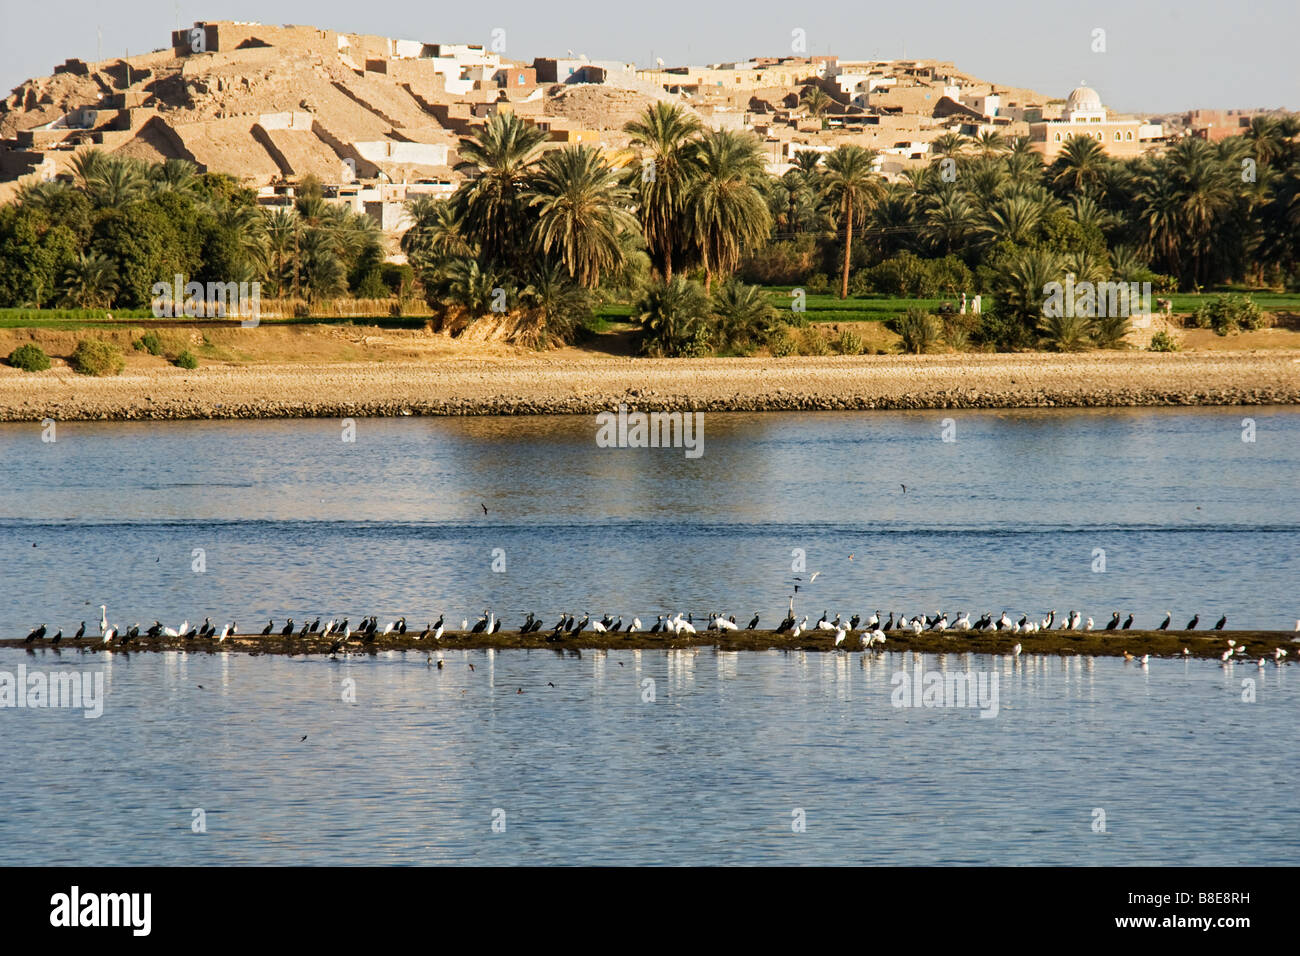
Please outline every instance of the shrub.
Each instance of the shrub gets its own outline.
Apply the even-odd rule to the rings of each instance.
[[[860,355],[864,350],[864,344],[862,338],[856,331],[849,329],[843,329],[836,342],[836,350],[842,355]]]
[[[1123,315],[1109,315],[1098,317],[1092,321],[1091,336],[1093,342],[1097,347],[1105,349],[1117,349],[1126,347],[1125,339],[1131,329],[1130,317]]]
[[[1215,333],[1222,336],[1244,329],[1250,331],[1256,330],[1264,326],[1264,317],[1258,305],[1247,296],[1232,294],[1224,296],[1217,296],[1200,304],[1192,314],[1189,321],[1195,328],[1212,328]]]
[[[871,291],[893,296],[908,297],[920,297],[928,284],[928,275],[926,263],[911,253],[904,252],[891,259],[886,260],[867,271],[866,283]]]
[[[774,357],[785,357],[795,354],[797,350],[797,345],[788,327],[782,326],[773,331],[768,340],[768,349]]]
[[[163,352],[163,347],[161,339],[156,331],[148,331],[139,339],[132,344],[134,348],[139,351],[145,351],[154,356],[160,356]]]
[[[1042,319],[1039,329],[1047,345],[1057,351],[1082,351],[1088,346],[1093,326],[1092,320],[1084,316],[1063,314],[1058,316],[1047,316]]]
[[[362,298],[377,299],[386,298],[393,294],[391,287],[385,282],[381,268],[371,268],[364,273],[356,284],[353,292],[354,298]]]
[[[979,330],[979,320],[976,316],[969,314],[963,315],[955,311],[940,314],[942,330],[942,337],[945,345],[955,351],[964,351],[968,349],[972,339]]]
[[[958,295],[972,287],[974,279],[970,269],[956,256],[949,255],[943,258],[930,260],[925,263],[925,275],[923,295]]]
[[[934,350],[941,333],[941,327],[937,318],[923,309],[911,308],[903,315],[887,322],[887,326],[902,338],[901,347],[905,353],[920,354]]]
[[[1152,337],[1147,351],[1158,352],[1171,352],[1178,351],[1179,347],[1177,341],[1167,332],[1162,330],[1155,333]]]
[[[830,288],[830,281],[824,273],[815,273],[809,277],[804,286],[805,290],[808,294],[825,294],[829,292]]]
[[[110,343],[94,339],[80,340],[69,359],[69,363],[76,373],[93,376],[119,375],[124,367],[124,361],[118,348]]]
[[[1024,348],[1031,344],[1030,336],[1024,323],[1013,314],[1006,314],[998,312],[985,312],[980,315],[979,324],[974,337],[979,344],[1001,351],[1011,351]]]
[[[13,367],[29,372],[48,370],[52,366],[48,355],[37,345],[29,343],[18,347],[8,356],[8,363]]]
[[[198,365],[198,359],[188,350],[184,350],[174,359],[173,364],[181,368],[190,370],[197,369]]]
[[[802,330],[800,349],[801,354],[813,356],[823,356],[831,354],[831,345],[822,330],[812,324]]]
[[[742,260],[737,274],[746,281],[766,285],[797,285],[813,270],[815,246],[812,236],[802,236],[793,241],[783,240],[773,241],[762,248],[751,252]]]
[[[380,267],[380,274],[385,285],[392,295],[402,296],[408,292],[414,283],[415,275],[414,268],[408,264],[400,264],[384,262]]]

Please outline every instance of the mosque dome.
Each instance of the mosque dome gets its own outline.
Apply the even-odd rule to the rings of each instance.
[[[1067,112],[1093,112],[1101,110],[1103,106],[1100,98],[1096,91],[1086,86],[1081,86],[1074,89],[1067,98],[1066,107]]]

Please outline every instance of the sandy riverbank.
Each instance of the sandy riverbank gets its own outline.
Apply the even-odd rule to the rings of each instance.
[[[1300,656],[1291,641],[1297,635],[1283,631],[1131,631],[1123,632],[1057,630],[1032,634],[1014,634],[1007,631],[924,632],[920,635],[897,630],[889,632],[883,650],[929,653],[967,653],[1010,654],[1017,643],[1025,654],[1115,656],[1149,654],[1154,657],[1182,657],[1184,647],[1191,657],[1220,659],[1229,638],[1248,649],[1235,663],[1255,667],[1262,656],[1272,665],[1275,647],[1290,648],[1289,660]],[[796,637],[765,630],[673,636],[646,632],[600,634],[589,630],[554,642],[547,631],[522,635],[517,631],[503,631],[491,635],[447,631],[439,642],[419,638],[414,630],[402,636],[377,637],[368,645],[355,638],[345,648],[351,654],[396,650],[434,653],[445,650],[484,649],[550,650],[561,653],[586,650],[644,650],[711,647],[724,651],[783,651],[834,652],[833,633],[813,630]],[[317,636],[241,635],[218,644],[213,639],[149,638],[141,635],[124,647],[104,645],[99,639],[65,640],[54,646],[46,640],[26,644],[20,639],[0,640],[0,646],[64,652],[179,651],[291,655],[328,654],[332,641]],[[847,638],[843,649],[861,650],[858,634]]]
[[[684,409],[723,411],[1111,406],[1300,404],[1300,349],[1157,354],[1132,352],[851,356],[770,358],[642,359],[568,351],[444,357],[440,360],[211,364],[191,372],[172,367],[130,365],[120,377],[86,378],[60,366],[37,374],[0,367],[0,421],[247,418],[510,414],[580,414],[609,409],[623,401],[645,410]]]

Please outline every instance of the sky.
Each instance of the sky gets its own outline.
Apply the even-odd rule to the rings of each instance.
[[[784,0],[603,0],[508,0],[450,5],[419,0],[358,3],[353,0],[57,0],[0,0],[0,89],[9,90],[30,77],[51,75],[55,65],[70,57],[92,60],[168,47],[171,29],[198,20],[253,20],[270,24],[292,23],[433,42],[490,44],[495,29],[505,30],[506,56],[518,59],[574,53],[650,66],[660,57],[669,65],[720,62],[791,53],[792,31],[803,30],[808,53],[834,53],[845,59],[905,57],[942,59],[981,79],[1062,97],[1082,82],[1096,89],[1108,107],[1125,112],[1162,113],[1197,108],[1300,108],[1300,78],[1294,43],[1300,35],[1300,4],[1293,0],[1096,0],[1063,4],[1056,0],[906,0],[890,3],[832,1],[805,5]]]

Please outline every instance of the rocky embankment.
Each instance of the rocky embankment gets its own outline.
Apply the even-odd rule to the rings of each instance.
[[[1275,405],[1300,404],[1300,351],[1173,353],[987,354],[698,359],[634,359],[569,352],[537,356],[421,362],[375,362],[316,364],[221,364],[189,371],[173,368],[131,369],[117,377],[87,378],[60,367],[38,374],[0,368],[0,421],[226,419],[321,417],[588,414],[626,404],[645,410],[758,411],[893,409]]]

